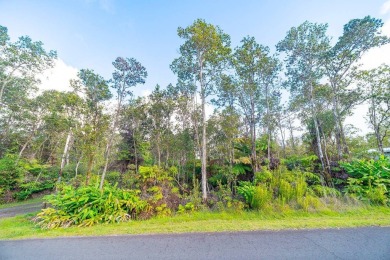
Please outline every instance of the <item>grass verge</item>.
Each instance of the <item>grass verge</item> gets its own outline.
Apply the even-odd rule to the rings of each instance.
[[[339,228],[369,226],[390,226],[390,208],[386,207],[369,207],[349,210],[342,212],[327,211],[319,213],[311,213],[296,211],[285,213],[239,212],[241,213],[215,212],[196,212],[191,214],[179,215],[171,217],[155,218],[144,221],[134,221],[125,223],[113,224],[103,224],[90,227],[80,227],[60,228],[52,230],[43,230],[36,226],[29,219],[34,215],[29,215],[0,219],[0,239],[48,238],[70,236],[91,236],[114,235],[141,234],[204,232],[243,231],[268,230],[322,228]]]

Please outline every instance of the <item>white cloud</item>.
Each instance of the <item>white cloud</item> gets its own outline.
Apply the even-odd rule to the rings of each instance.
[[[389,13],[390,11],[390,1],[385,2],[383,5],[382,5],[380,13],[382,14],[380,15],[384,15]]]
[[[144,97],[148,97],[152,92],[150,90],[146,89],[142,91],[141,96]]]
[[[70,89],[69,80],[77,78],[78,69],[68,65],[61,59],[57,59],[53,68],[47,70],[39,77],[41,81],[40,87],[39,85],[40,90],[48,90],[52,89],[60,91],[72,91],[71,87]]]
[[[372,69],[377,67],[384,63],[389,65],[390,61],[390,44],[377,48],[374,48],[366,53],[362,58],[361,62],[363,65],[362,69]],[[390,19],[385,22],[383,27],[382,28],[382,34],[387,36],[390,37]]]

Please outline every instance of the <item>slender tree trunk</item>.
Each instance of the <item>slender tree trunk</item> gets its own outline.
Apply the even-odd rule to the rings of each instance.
[[[202,197],[204,201],[207,201],[207,169],[206,171],[207,165],[207,161],[206,147],[207,143],[206,132],[206,123],[205,104],[205,97],[203,93],[202,95],[202,150],[201,157],[202,185]]]
[[[161,165],[161,158],[160,143],[160,137],[158,134],[157,139],[157,148],[158,162],[158,166],[160,169]]]
[[[371,112],[370,119],[371,123],[373,126],[374,131],[377,143],[378,151],[383,154],[383,146],[382,139],[380,135],[380,127],[377,122],[376,108],[375,103],[375,99],[373,96],[371,99]]]
[[[135,137],[135,133],[134,135],[135,130],[133,130],[133,134],[132,132],[133,138],[134,151],[134,155],[135,169],[136,167],[135,172],[138,173],[138,157],[136,144]]]
[[[77,162],[75,170],[75,177],[77,177],[78,173],[78,169],[82,159],[83,155],[82,154]]]
[[[88,161],[87,169],[86,180],[86,185],[89,185],[89,183],[91,176],[93,161],[93,156],[89,156]]]
[[[295,142],[294,135],[293,131],[294,131],[291,120],[290,116],[289,115],[288,120],[290,134],[290,138],[293,152],[295,153],[297,152]]]
[[[252,97],[250,101],[251,105],[251,110],[250,123],[251,141],[251,157],[252,162],[253,172],[258,172],[257,158],[256,149],[256,129],[255,110],[255,106],[253,98]]]
[[[25,142],[20,151],[18,155],[17,161],[19,161],[22,156],[23,153],[25,149],[26,149],[32,138],[33,137],[29,137],[29,139]]]
[[[72,137],[72,130],[70,127],[70,129],[67,136],[66,142],[65,144],[63,153],[61,161],[60,169],[58,177],[58,182],[62,182],[61,181],[62,176],[66,161],[66,157],[67,159],[69,155],[69,147],[70,141]]]
[[[343,157],[343,151],[341,141],[341,131],[339,125],[339,117],[337,107],[337,103],[335,90],[333,87],[334,94],[333,92],[332,101],[332,105],[333,103],[332,110],[333,114],[335,123],[335,134],[337,150],[338,160],[340,161]]]
[[[320,133],[317,119],[317,115],[315,111],[314,98],[313,87],[311,83],[310,85],[310,95],[311,93],[310,99],[311,105],[312,115],[314,122],[316,137],[316,139],[318,154],[321,164],[323,172],[324,176],[326,172],[326,170],[321,142]]]
[[[106,147],[105,158],[105,163],[103,171],[101,177],[100,185],[99,187],[101,191],[103,189],[104,181],[108,167],[109,160],[111,153],[112,144],[114,136],[116,129],[121,107],[122,102],[122,98],[120,96],[118,99],[118,104],[115,116],[114,115],[114,119],[112,131],[109,136]]]
[[[281,136],[282,146],[283,158],[286,158],[286,152],[285,137],[285,133],[282,128],[281,123],[280,121],[279,123],[279,129]]]
[[[102,190],[103,188],[105,176],[108,168],[109,158],[110,153],[111,149],[111,141],[109,140],[106,146],[105,161],[104,169],[103,170],[100,182],[100,184],[99,188]]]
[[[341,119],[339,123],[341,139],[342,142],[344,155],[348,155],[350,154],[348,144],[347,144],[345,135],[343,125],[341,121]]]
[[[269,89],[267,85],[266,87],[266,99],[267,109],[266,114],[267,118],[266,123],[267,121],[267,136],[268,134],[267,143],[267,158],[270,165],[271,159],[271,127],[270,112],[269,95]]]
[[[324,154],[326,162],[327,172],[325,176],[326,176],[326,184],[327,182],[328,186],[333,187],[333,183],[331,179],[330,172],[331,174],[330,163],[329,158],[327,152],[327,144],[326,139],[324,133],[322,133],[324,146]]]

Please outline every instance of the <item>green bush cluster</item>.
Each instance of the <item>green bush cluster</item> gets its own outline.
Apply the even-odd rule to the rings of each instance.
[[[342,163],[341,165],[346,171],[350,177],[347,180],[347,185],[344,191],[350,195],[355,196],[359,199],[375,205],[387,205],[390,201],[390,158],[381,155],[377,160],[356,160],[349,163]]]
[[[114,186],[107,185],[101,190],[97,186],[86,186],[77,188],[67,185],[60,187],[58,193],[47,196],[45,196],[51,207],[42,210],[35,219],[38,225],[43,228],[47,228],[68,227],[73,225],[82,226],[90,226],[99,223],[114,223],[128,221],[131,219],[136,219],[143,212],[150,210],[148,203],[139,197],[139,191],[129,190],[122,190]]]
[[[263,170],[255,174],[255,180],[252,182],[240,182],[240,186],[237,188],[237,192],[242,196],[250,209],[263,210],[284,207],[290,207],[296,209],[302,209],[306,211],[319,209],[323,207],[323,203],[321,198],[329,196],[336,197],[342,195],[336,189],[319,185],[320,179],[316,174],[298,171],[291,171],[282,168],[272,172],[267,170]]]
[[[50,167],[47,165],[41,164],[34,160],[29,161],[20,159],[19,160],[17,155],[9,154],[0,159],[0,202],[4,202],[4,200],[13,200],[15,199],[19,201],[31,198],[33,194],[39,193],[53,189],[58,176],[58,169],[54,167]],[[5,194],[10,196],[6,199],[4,198]]]

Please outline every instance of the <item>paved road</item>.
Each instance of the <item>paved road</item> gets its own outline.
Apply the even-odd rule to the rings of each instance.
[[[8,217],[12,217],[17,215],[29,213],[34,212],[36,212],[43,208],[43,204],[42,202],[38,202],[38,203],[29,204],[18,206],[16,206],[8,208],[0,209],[0,218]]]
[[[390,228],[368,227],[369,228],[316,230],[244,232],[236,233],[209,233],[166,235],[153,235],[94,237],[82,237],[9,241],[0,241],[0,259],[4,260],[9,259],[366,259],[390,259]]]

